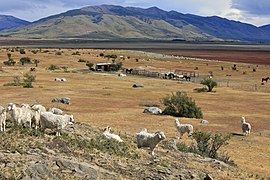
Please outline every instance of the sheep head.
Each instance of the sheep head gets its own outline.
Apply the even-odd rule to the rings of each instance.
[[[9,111],[14,110],[16,107],[17,106],[13,103],[9,103],[7,109]]]
[[[164,132],[159,131],[154,134],[158,135],[158,138],[161,140],[165,139],[166,137],[164,133]]]

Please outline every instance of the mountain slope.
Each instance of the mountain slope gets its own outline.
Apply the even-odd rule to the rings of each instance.
[[[126,7],[107,5],[103,5],[99,6],[91,6],[78,9],[72,10],[36,21],[27,26],[13,29],[7,35],[18,37],[41,38],[66,38],[73,37],[80,38],[103,39],[143,39],[166,40],[178,39],[191,41],[198,40],[222,40],[270,42],[270,32],[269,28],[259,28],[252,25],[226,19],[215,16],[211,17],[204,17],[188,14],[184,14],[173,11],[168,12],[154,7],[146,9],[131,7]]]
[[[3,30],[11,28],[16,27],[23,25],[26,25],[30,23],[30,22],[16,18],[12,16],[2,15],[0,15],[0,30]]]

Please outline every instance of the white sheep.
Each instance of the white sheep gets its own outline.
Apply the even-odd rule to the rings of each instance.
[[[40,116],[41,112],[46,112],[46,108],[43,106],[39,104],[34,104],[36,105],[32,105],[31,108],[32,118],[32,122],[35,126],[36,131],[37,129],[40,124]]]
[[[48,111],[53,113],[54,114],[62,115],[63,114],[63,110],[59,109],[60,108],[56,108],[52,107],[54,108],[49,108]]]
[[[251,130],[251,126],[249,122],[248,124],[245,120],[245,118],[246,117],[242,116],[242,127],[243,133],[245,136],[250,134]]]
[[[4,107],[0,106],[0,130],[1,132],[5,132],[6,118],[6,109]]]
[[[46,128],[52,129],[56,129],[56,136],[60,136],[61,130],[65,128],[68,124],[73,124],[74,122],[74,120],[73,115],[58,115],[54,114],[51,112],[41,112],[41,116],[40,121],[41,128],[44,132]]]
[[[7,109],[8,111],[12,111],[12,115],[11,113],[13,120],[14,120],[16,125],[21,125],[31,127],[31,120],[32,118],[31,111],[28,106],[30,105],[24,104],[21,108],[19,107],[15,107],[17,106],[13,103],[9,103]]]
[[[103,135],[108,139],[113,139],[119,142],[123,142],[123,140],[119,137],[121,136],[111,133],[111,127],[107,126],[104,130]]]
[[[175,124],[176,128],[180,135],[181,136],[177,139],[181,138],[180,139],[183,137],[183,134],[188,133],[190,137],[192,135],[193,131],[193,126],[190,124],[180,124],[179,120],[178,119],[177,117],[175,120]]]
[[[149,147],[151,151],[151,155],[154,156],[154,149],[158,144],[161,141],[166,138],[165,134],[164,133],[159,131],[155,133],[150,133],[146,131],[148,130],[144,128],[141,132],[136,134],[137,142],[137,146],[138,148],[145,147]]]

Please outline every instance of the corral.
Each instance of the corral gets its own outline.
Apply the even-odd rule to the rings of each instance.
[[[38,59],[40,62],[35,72],[36,80],[32,89],[26,89],[21,87],[3,86],[4,84],[12,82],[14,76],[21,76],[30,70],[31,64],[22,66],[18,63],[14,66],[2,66],[0,82],[1,105],[6,106],[9,102],[28,103],[39,103],[50,107],[52,99],[60,95],[72,98],[72,105],[59,105],[59,107],[73,114],[78,121],[87,123],[100,128],[113,125],[115,129],[119,129],[130,134],[134,134],[144,127],[153,131],[162,129],[168,138],[173,138],[178,135],[174,126],[174,118],[170,116],[149,115],[142,112],[146,104],[158,104],[163,108],[159,101],[164,97],[178,90],[186,91],[196,102],[202,108],[205,118],[209,121],[209,125],[201,125],[200,120],[183,118],[183,123],[189,123],[193,125],[195,130],[210,131],[220,133],[235,133],[226,149],[231,157],[241,169],[264,176],[269,176],[270,162],[269,153],[270,123],[269,118],[270,96],[270,83],[261,84],[261,78],[269,76],[270,66],[228,62],[188,60],[180,60],[174,57],[160,56],[148,56],[148,54],[135,51],[121,50],[77,49],[61,49],[62,55],[54,55],[60,49],[40,49],[37,54],[33,54],[30,49],[26,49],[26,55],[32,59]],[[150,67],[155,71],[165,71],[179,69],[187,71],[197,71],[201,77],[207,77],[211,71],[214,78],[219,84],[213,93],[199,93],[194,91],[195,88],[204,87],[197,81],[193,82],[179,81],[169,81],[158,78],[143,78],[139,76],[118,77],[117,74],[89,72],[85,63],[78,62],[79,58],[90,59],[96,62],[108,62],[102,57],[97,57],[101,52],[105,54],[113,54],[130,56],[130,59],[121,60],[115,59],[123,62],[125,68]],[[253,128],[249,137],[244,137],[236,134],[241,134],[241,118],[243,114]],[[0,52],[0,64],[7,59],[7,53],[11,53],[14,60],[18,61],[22,56],[19,52],[8,49],[2,48]],[[48,67],[52,64],[69,67],[66,72],[60,69],[49,72]],[[67,78],[69,82],[55,84],[54,79],[56,75]],[[130,86],[136,83],[144,84],[144,88],[135,89]],[[78,50],[81,55],[76,57],[71,54]],[[237,64],[237,70],[232,70],[233,64]]]

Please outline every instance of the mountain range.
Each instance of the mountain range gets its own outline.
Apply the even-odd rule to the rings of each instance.
[[[8,29],[13,26],[5,26],[5,23],[0,21],[0,35],[5,36],[27,38],[81,38],[105,40],[128,39],[161,40],[197,41],[240,41],[263,42],[270,42],[270,25],[260,27],[223,18],[217,16],[205,17],[189,14],[184,14],[174,11],[165,11],[155,7],[145,9],[134,7],[125,7],[110,5],[103,5],[99,6],[91,6],[72,10],[59,14],[47,17],[31,23],[23,21],[17,25],[24,25]],[[10,21],[14,23],[19,22],[18,19],[10,20],[8,17],[7,25],[12,23],[8,23]]]
[[[5,15],[0,15],[0,31],[3,30],[11,28],[20,26],[25,25],[31,24],[30,23],[30,22],[16,18],[16,17]]]

